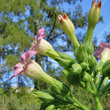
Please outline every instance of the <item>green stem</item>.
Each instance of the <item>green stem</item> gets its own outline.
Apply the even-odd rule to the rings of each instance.
[[[101,97],[97,95],[95,97],[94,95],[96,106],[97,110],[103,110],[103,107],[101,103]]]
[[[108,80],[108,77],[106,77],[103,84],[103,88],[105,86]]]
[[[82,105],[76,98],[71,95],[71,96],[75,103],[76,102],[79,106],[79,108],[81,108],[83,110],[89,110],[89,109]]]
[[[91,88],[87,87],[86,90],[91,93],[94,94],[95,94],[95,90],[94,92]]]
[[[91,83],[90,81],[92,89],[95,91],[96,91],[95,84],[94,86],[93,79],[91,79]]]
[[[100,77],[101,72],[98,72],[97,80],[96,81],[95,86],[97,87],[99,83]]]
[[[88,40],[91,41],[92,41],[92,38],[94,29],[90,27],[91,28],[88,28],[87,32],[84,43],[88,41]]]
[[[99,83],[97,90],[99,92],[100,89],[104,79],[104,77],[103,75]]]
[[[75,35],[76,34],[72,34],[69,36],[73,44],[75,49],[77,49],[79,45],[79,43]]]
[[[110,85],[110,81],[106,86],[101,89],[102,95],[104,94],[107,89],[109,89]]]

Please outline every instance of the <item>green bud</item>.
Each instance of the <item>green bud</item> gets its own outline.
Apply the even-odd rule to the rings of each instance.
[[[63,74],[66,79],[70,84],[75,85],[79,83],[80,79],[79,75],[75,75],[70,71],[66,70],[62,70]]]
[[[95,0],[92,2],[92,6],[89,13],[88,18],[88,27],[93,27],[94,28],[99,20],[100,16],[101,8],[101,1],[98,1],[97,5],[95,2]]]
[[[105,78],[106,77],[110,77],[110,60],[109,60],[105,62],[102,67],[102,72]]]
[[[63,12],[63,16],[59,15],[58,18],[64,31],[70,38],[73,44],[75,49],[79,46],[79,43],[75,35],[75,28],[73,24],[66,14],[64,13]]]
[[[56,61],[64,68],[66,69],[70,68],[73,63],[74,65],[74,61],[73,60],[69,60],[56,57],[55,60]]]
[[[83,62],[80,64],[82,68],[84,71],[89,70],[90,70],[88,63],[84,62]]]
[[[88,58],[88,62],[90,70],[92,71],[95,67],[97,63],[97,62],[96,58],[92,55],[89,55]]]
[[[86,83],[91,81],[91,77],[85,70],[82,80]]]
[[[100,16],[101,8],[101,1],[98,1],[97,5],[95,2],[95,0],[92,2],[92,6],[89,13],[88,18],[88,27],[86,35],[85,40],[84,42],[88,41],[92,42],[92,38],[94,29],[99,20]]]
[[[81,45],[76,49],[74,54],[76,58],[76,59],[79,63],[87,61],[88,56],[87,52],[85,48],[85,45],[83,44]]]
[[[47,103],[53,102],[55,99],[55,95],[51,92],[46,90],[38,91],[34,90],[36,91],[33,91],[33,95],[38,98]]]
[[[74,75],[78,75],[81,74],[82,70],[82,66],[81,68],[80,64],[76,63],[72,65],[72,72]]]

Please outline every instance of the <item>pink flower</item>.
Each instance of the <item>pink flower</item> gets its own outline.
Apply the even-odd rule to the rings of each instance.
[[[110,44],[101,42],[99,46],[94,55],[95,57],[102,60],[102,58],[105,63],[104,59],[106,58],[107,61],[108,58],[108,56],[110,60],[110,53],[109,55],[110,51],[109,53],[110,49]]]
[[[19,63],[15,65],[14,70],[15,71],[13,76],[8,80],[10,80],[14,77],[20,74],[25,71],[25,70],[30,62],[31,57],[39,52],[36,51],[28,51],[24,53],[21,57],[21,61]]]
[[[35,37],[35,39],[32,44],[30,50],[34,50],[34,47],[37,45],[38,41],[46,36],[44,33],[44,28],[42,28],[38,30],[38,33]]]

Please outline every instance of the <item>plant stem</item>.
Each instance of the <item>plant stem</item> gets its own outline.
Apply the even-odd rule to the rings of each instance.
[[[75,35],[76,34],[73,34],[69,36],[74,46],[75,50],[78,48],[79,44],[79,43]]]
[[[101,89],[102,94],[105,93],[106,90],[109,89],[110,85],[110,81],[106,86]]]
[[[98,72],[97,80],[96,81],[95,85],[97,88],[100,78],[100,76],[101,72]]]
[[[108,77],[106,77],[103,84],[103,88],[105,86],[108,80]]]
[[[76,98],[71,95],[71,97],[74,101],[75,102],[79,105],[79,109],[80,108],[83,110],[90,110],[87,108],[79,102]]]
[[[95,95],[94,98],[95,98],[96,106],[97,110],[103,110],[103,107],[101,103],[101,97],[99,95]]]
[[[90,81],[92,89],[95,91],[96,91],[95,84],[94,86],[93,79],[91,79],[91,83]]]
[[[91,88],[87,87],[86,90],[91,93],[94,94],[95,94],[95,90],[94,92]]]
[[[100,89],[104,79],[104,77],[103,75],[99,83],[97,90],[99,92]]]

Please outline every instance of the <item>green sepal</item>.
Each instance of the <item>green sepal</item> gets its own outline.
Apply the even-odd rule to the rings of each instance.
[[[105,62],[99,61],[96,66],[95,68],[97,73],[99,72],[102,73],[102,67],[104,63]]]
[[[83,75],[82,80],[82,81],[86,83],[91,81],[91,77],[86,71],[82,73],[85,75]]]
[[[55,105],[53,104],[51,104],[47,106],[45,110],[56,110]]]
[[[52,51],[48,49],[46,52],[46,55],[53,59],[57,58],[55,57],[60,57],[58,53],[56,51]]]
[[[78,75],[81,74],[82,70],[82,66],[81,68],[80,64],[76,63],[74,65],[73,63],[71,70],[74,75]]]
[[[86,51],[87,51],[87,54],[93,55],[94,51],[94,49],[92,41],[91,41],[88,40],[84,42]]]
[[[81,86],[85,88],[86,86],[85,82],[81,81],[80,82]]]
[[[105,62],[102,67],[102,73],[104,76],[105,77],[110,77],[110,60],[109,60]]]
[[[85,46],[86,45],[82,44],[75,50],[74,54],[76,58],[76,59],[79,63],[84,62],[86,62],[88,57],[87,50],[86,52]]]
[[[55,86],[51,86],[50,84],[50,90],[57,95],[65,96],[69,96],[70,94],[70,88],[64,83],[63,83],[56,81],[55,84]]]
[[[63,70],[62,71],[62,72],[68,83],[69,83],[73,85],[75,85],[79,83],[80,79],[79,75],[75,75],[71,72],[73,71]]]
[[[80,63],[81,66],[84,71],[89,70],[90,70],[88,63],[84,62]]]
[[[54,101],[56,97],[55,94],[50,91],[46,90],[34,90],[32,93],[34,96],[40,99],[46,103],[49,103]]]
[[[63,59],[70,60],[75,63],[75,60],[69,55],[65,53],[56,52],[60,55],[60,57]]]
[[[74,61],[66,59],[64,59],[56,57],[55,60],[56,61],[64,68],[66,69],[70,68],[73,63],[74,65]]]
[[[91,71],[94,69],[97,63],[97,62],[96,58],[92,55],[89,55],[88,58],[88,62],[90,70]]]

